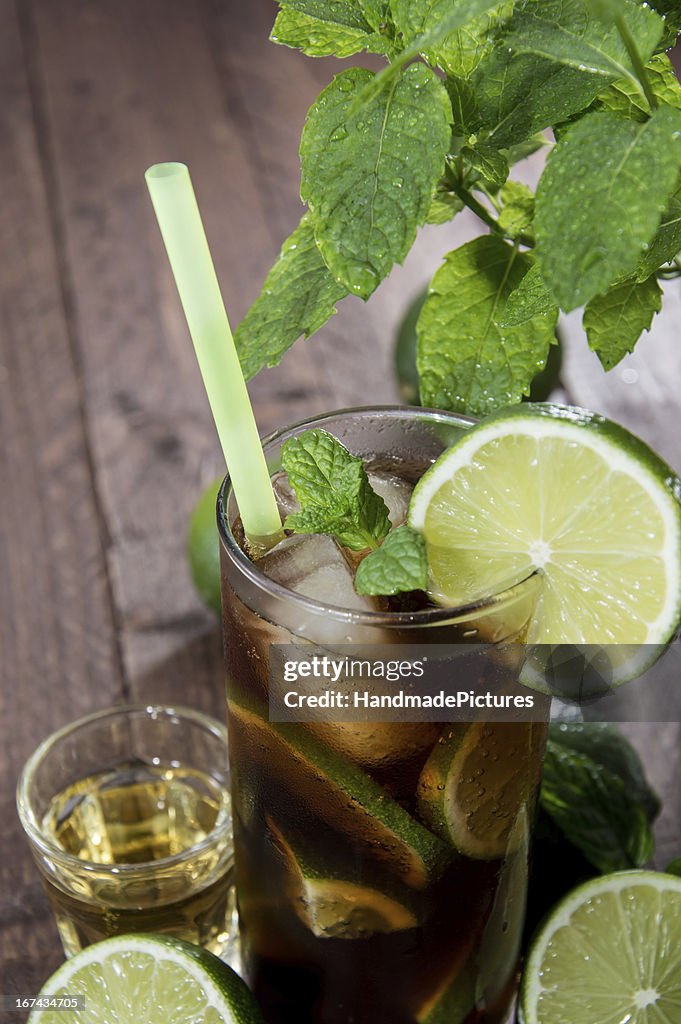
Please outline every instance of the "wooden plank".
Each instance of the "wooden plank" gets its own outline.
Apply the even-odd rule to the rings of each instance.
[[[251,283],[264,275],[274,242],[247,152],[212,61],[200,4],[161,0],[104,0],[96,5],[78,0],[38,0],[34,3],[68,256],[73,276],[79,340],[97,475],[111,537],[109,555],[127,666],[134,681],[134,692],[153,698],[182,699],[216,709],[220,706],[222,673],[217,623],[201,609],[190,582],[183,547],[188,513],[202,486],[220,470],[219,450],[188,337],[143,180],[144,168],[158,160],[183,159],[190,163],[227,303],[236,321],[244,312]],[[309,379],[303,360],[299,359],[301,381]],[[267,407],[260,409],[263,426],[268,427]]]
[[[77,366],[71,348],[58,258],[35,131],[34,115],[14,0],[0,0],[0,94],[0,136],[4,148],[0,168],[0,259],[0,435],[0,717],[3,735],[0,744],[0,818],[3,823],[0,840],[0,992],[33,994],[62,956],[55,928],[16,815],[13,792],[21,766],[36,745],[58,726],[92,709],[120,700],[124,693],[104,555],[105,542],[91,476]]]

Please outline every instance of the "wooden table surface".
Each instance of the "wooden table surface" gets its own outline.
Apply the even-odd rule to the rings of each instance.
[[[307,108],[335,70],[332,61],[313,61],[267,42],[275,6],[266,0],[0,0],[0,624],[0,993],[34,994],[62,958],[56,931],[16,817],[13,792],[19,770],[31,750],[55,728],[93,709],[131,699],[186,703],[222,714],[222,672],[217,621],[200,606],[190,583],[183,548],[188,513],[200,489],[222,469],[219,451],[188,336],[143,181],[145,167],[160,160],[189,162],[231,318],[236,324],[256,294],[282,240],[299,219],[297,142]],[[262,373],[250,388],[262,430],[332,407],[389,402],[397,398],[391,367],[392,336],[406,305],[436,268],[445,252],[480,231],[472,217],[462,216],[456,226],[424,230],[410,257],[365,307],[352,297],[315,339],[297,344],[279,368]],[[681,347],[677,346],[681,299],[678,285],[641,352],[607,377],[587,351],[577,321],[567,324],[570,342],[563,386],[569,399],[611,413],[651,441],[681,470],[678,431],[681,409]],[[660,863],[681,852],[678,785],[681,758],[676,725],[635,729],[654,781],[670,798],[658,830]]]

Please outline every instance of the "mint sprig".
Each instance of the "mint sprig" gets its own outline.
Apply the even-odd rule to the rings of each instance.
[[[402,525],[388,534],[380,548],[367,555],[360,564],[355,575],[355,590],[362,595],[379,595],[388,596],[415,590],[425,590],[427,586],[428,570],[425,542],[420,534],[407,525]]]
[[[312,335],[333,313],[338,299],[349,293],[366,299],[396,263],[403,262],[423,222],[443,224],[467,208],[491,234],[450,254],[420,317],[422,397],[455,411],[481,413],[520,400],[527,391],[530,371],[543,363],[556,314],[586,304],[585,332],[608,368],[634,346],[659,304],[657,281],[681,275],[681,91],[666,53],[681,28],[679,0],[374,0],[281,0],[273,37],[308,54],[344,56],[367,49],[385,57],[386,65],[379,73],[352,67],[335,78],[310,109],[301,146],[302,194],[309,211],[288,243],[236,337],[248,376],[278,361],[296,337]],[[506,177],[514,165],[550,139],[557,138],[535,195]]]
[[[314,428],[286,441],[281,450],[282,465],[301,505],[301,511],[288,515],[283,528],[299,533],[313,533],[326,534],[336,537],[342,545],[354,551],[377,548],[390,529],[390,520],[386,503],[371,488],[362,460],[354,456],[332,435],[320,428]]]

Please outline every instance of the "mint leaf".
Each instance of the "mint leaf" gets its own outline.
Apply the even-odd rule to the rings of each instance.
[[[502,328],[519,326],[526,323],[539,315],[548,315],[553,321],[557,321],[559,310],[555,301],[546,288],[539,268],[534,261],[515,290],[511,292],[504,306],[500,308],[495,322]]]
[[[634,123],[604,112],[584,116],[554,148],[537,188],[535,227],[537,242],[537,257],[545,282],[564,310],[571,310],[605,291],[612,284],[635,273],[643,250],[656,233],[663,212],[676,185],[681,165],[681,112],[662,107],[644,124]]]
[[[496,408],[518,401],[528,392],[532,379],[544,366],[554,335],[556,317],[552,314],[535,317],[520,327],[500,327],[494,322],[497,311],[502,309],[531,266],[531,259],[495,235],[479,237],[447,255],[444,264],[435,275],[418,323],[418,363],[421,399],[424,405],[484,415]]]
[[[457,194],[451,192],[445,187],[442,188],[438,187],[433,194],[426,218],[427,223],[434,224],[442,224],[448,222],[459,212],[463,209],[464,204]]]
[[[604,26],[597,18],[588,15],[582,0],[524,0],[517,7],[504,35],[476,69],[472,77],[477,96],[483,126],[490,134],[489,142],[501,148],[517,144],[543,129],[562,122],[588,107],[609,82],[616,80],[629,72],[630,64],[616,28]],[[650,58],[654,48],[652,27],[658,28],[659,19],[630,0],[622,0],[629,24],[641,22],[642,36],[638,42],[644,62]],[[562,43],[564,48],[540,46],[535,39],[543,33]],[[534,26],[536,32],[529,37],[537,43],[529,53],[526,32]],[[585,57],[587,50],[590,58],[583,63],[575,56],[579,53]]]
[[[587,335],[590,348],[596,352],[605,370],[609,370],[616,366],[625,355],[632,351],[640,335],[650,329],[654,315],[660,312],[662,305],[662,292],[655,276],[643,282],[628,281],[613,287],[602,296],[595,297],[586,306],[583,319],[583,325]]]
[[[389,0],[356,0],[357,5],[362,12],[368,23],[377,31],[383,30],[390,23],[390,4]]]
[[[318,533],[333,535],[345,546],[353,550],[363,550],[368,547],[375,548],[391,529],[386,503],[371,489],[362,460],[352,455],[339,441],[326,431],[316,428],[307,431],[285,442],[281,450],[282,465],[301,505],[301,511],[290,515],[285,519],[284,528],[299,533]]]
[[[347,289],[331,276],[316,246],[311,218],[306,213],[298,227],[284,243],[279,257],[265,280],[262,291],[235,332],[235,341],[244,374],[248,380],[265,366],[274,366],[300,335],[308,337],[321,327],[335,311],[335,303],[347,294]]]
[[[499,225],[509,237],[516,238],[520,236],[531,237],[534,216],[535,198],[531,189],[523,183],[511,180],[505,183],[499,195],[502,204],[502,208],[498,220]]]
[[[355,98],[350,110],[350,114],[356,114],[361,107],[369,104],[392,86],[396,77],[404,66],[416,58],[425,57],[431,64],[445,66],[438,56],[438,47],[461,26],[468,26],[477,15],[498,4],[498,0],[419,0],[414,4],[411,0],[391,0],[391,6],[397,19],[398,39],[405,48],[393,59],[391,63],[368,82]],[[412,24],[425,26],[422,33],[415,33],[408,27]],[[447,67],[451,72],[456,73],[456,68]],[[403,31],[401,25],[407,26]]]
[[[673,46],[676,41],[677,36],[681,28],[681,5],[678,0],[653,0],[648,5],[664,17],[665,23],[665,33],[657,48],[660,50],[668,49]]]
[[[620,10],[619,4],[621,0],[587,0],[587,5],[595,16],[606,23],[612,23],[617,16]]]
[[[439,65],[447,73],[467,77],[491,45],[490,35],[494,27],[510,16],[513,6],[512,0],[418,0],[391,0],[391,6],[396,27],[402,34],[405,45],[425,54],[431,63]]]
[[[570,67],[577,71],[616,77],[635,76],[628,53],[616,26],[605,22],[595,14],[589,15],[588,6],[581,0],[532,0],[519,5],[511,23],[511,30],[505,35],[504,43],[517,53],[530,54]],[[651,56],[665,28],[661,18],[646,6],[642,6],[631,0],[617,0],[618,14],[624,18],[645,61]]]
[[[356,67],[338,75],[310,109],[301,144],[302,179],[301,195],[309,204],[314,219],[317,244],[330,271],[353,292],[366,299],[396,263],[403,261],[415,238],[417,227],[425,222],[433,191],[441,175],[450,139],[451,108],[445,88],[434,73],[421,64],[413,64],[355,114],[348,116],[358,91],[375,77],[370,71]]]
[[[506,155],[510,166],[529,157],[547,145],[548,141],[540,131],[538,133],[521,142],[507,147],[504,151]]]
[[[649,118],[651,111],[638,83],[628,79],[623,79],[614,83],[598,96],[591,109],[608,111],[630,119],[643,122]],[[681,87],[669,57],[665,54],[657,54],[646,66],[646,75],[652,91],[661,105],[666,105],[681,110]]]
[[[501,148],[513,147],[534,136],[537,132],[562,121],[588,106],[602,90],[604,82],[601,76],[577,71],[548,60],[514,55],[506,46],[498,46],[483,60],[473,74],[472,81],[476,90],[482,125],[488,133],[491,142]]]
[[[645,280],[660,267],[673,259],[681,250],[681,188],[679,188],[672,197],[658,229],[649,247],[645,252],[637,271],[637,277],[639,281]]]
[[[468,137],[476,131],[480,125],[480,114],[474,89],[467,80],[456,76],[448,76],[445,83],[450,99],[452,110],[452,130],[454,135]]]
[[[389,533],[380,547],[365,557],[358,567],[355,578],[355,590],[362,595],[389,595],[416,590],[425,590],[427,586],[428,570],[425,542],[422,536],[406,524]]]
[[[644,805],[639,792],[632,784],[631,776],[621,760],[613,770],[607,754],[603,757],[599,751],[598,736],[589,741],[583,738],[578,748],[568,733],[561,732],[566,726],[550,726],[539,802],[568,839],[601,871],[607,872],[643,866],[652,856],[654,841],[648,817],[648,802]]]
[[[611,724],[594,722],[585,723],[554,723],[549,726],[549,737],[561,747],[586,755],[603,767],[618,776],[624,783],[626,788],[643,808],[647,818],[651,822],[660,814],[661,803],[659,798],[648,782],[643,764],[636,750],[619,729]]]
[[[466,163],[476,171],[493,187],[500,187],[506,180],[509,173],[509,166],[506,157],[492,146],[485,143],[480,143],[473,146],[464,146],[461,151],[461,156]]]
[[[277,16],[270,37],[273,42],[299,49],[309,56],[329,56],[346,57],[364,50],[381,54],[387,53],[391,46],[390,40],[375,31],[354,3],[341,0],[279,0],[282,9]]]

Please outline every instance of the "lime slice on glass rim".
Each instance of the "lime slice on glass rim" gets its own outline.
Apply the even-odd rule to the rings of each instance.
[[[85,1003],[82,1009],[34,1009],[27,1020],[29,1024],[177,1024],[263,1024],[263,1019],[252,994],[235,972],[210,952],[180,940],[160,935],[129,934],[106,939],[82,950],[57,969],[40,991],[39,999],[78,997]]]
[[[598,1024],[625,1021],[629,1024],[678,1024],[681,1020],[681,878],[652,871],[626,871],[599,877],[574,890],[554,909],[532,945],[521,987],[522,1024]]]
[[[597,415],[577,409],[546,404],[522,406],[493,415],[467,432],[433,464],[415,487],[409,511],[409,524],[424,535],[428,554],[431,596],[439,603],[454,606],[476,602],[539,571],[543,584],[526,637],[527,645],[574,645],[579,649],[606,649],[611,667],[611,684],[633,678],[657,658],[677,627],[681,613],[681,484],[667,465],[640,440],[621,427]],[[524,682],[533,683],[531,664]],[[542,678],[539,664],[534,682]]]

